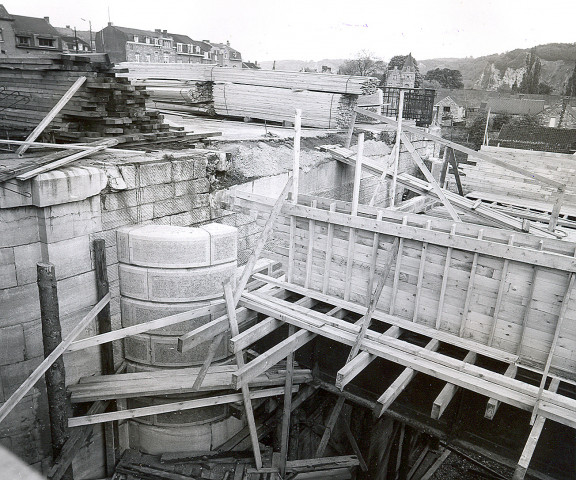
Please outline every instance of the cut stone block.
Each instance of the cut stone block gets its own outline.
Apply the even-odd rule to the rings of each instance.
[[[0,289],[13,287],[17,285],[16,268],[15,263],[14,252],[13,248],[0,248]]]
[[[151,185],[155,185],[165,183],[170,183],[172,180],[172,164],[169,162],[155,162],[153,163],[144,163],[137,165],[137,183],[139,179],[139,185],[137,186],[143,187]]]
[[[0,349],[0,365],[5,365],[23,361],[25,360],[25,346],[23,329],[21,325],[16,325],[5,327],[0,329],[0,335],[2,346]]]
[[[126,297],[122,297],[120,301],[121,305],[122,323],[122,327],[127,327],[188,311],[204,306],[208,305],[212,302],[172,303],[161,303],[136,300]],[[179,336],[203,325],[220,315],[225,314],[223,305],[219,313],[215,315],[206,315],[198,318],[173,325],[154,330],[150,333],[157,335],[174,335]]]
[[[224,294],[222,284],[224,280],[234,278],[236,267],[236,262],[230,262],[221,265],[205,267],[184,269],[173,269],[151,268],[120,264],[120,288],[121,294],[136,299],[163,302],[188,302],[218,298]]]
[[[85,166],[85,167],[72,166],[70,167],[65,167],[38,175],[32,179],[31,189],[32,197],[32,204],[36,206],[41,207],[79,201],[97,195],[106,187],[107,179],[105,171],[98,168]]]
[[[82,201],[48,207],[38,210],[38,224],[40,240],[45,243],[50,243],[102,231],[102,222],[99,197],[92,197]]]
[[[45,260],[55,265],[56,277],[58,280],[81,274],[92,270],[92,265],[89,236],[85,235],[61,241],[48,244],[43,244]]]
[[[14,255],[16,267],[16,274],[19,286],[31,283],[36,283],[37,279],[37,263],[43,261],[40,241],[31,244],[19,246],[14,248]]]
[[[237,257],[237,242],[238,232],[236,228],[226,225],[214,223],[199,227],[210,234],[210,259],[212,265],[233,261],[235,261]]]
[[[39,241],[39,233],[37,213],[37,209],[33,207],[25,207],[21,208],[0,209],[0,247],[9,247],[27,244]]]
[[[38,295],[38,286],[34,283],[15,287],[0,290],[0,327],[19,324],[28,321],[34,320],[40,318],[40,309]]]
[[[119,229],[117,235],[118,257],[121,262],[142,266],[169,268],[185,268],[210,265],[210,236],[208,232],[202,229],[162,225],[145,225],[147,226],[128,227]]]

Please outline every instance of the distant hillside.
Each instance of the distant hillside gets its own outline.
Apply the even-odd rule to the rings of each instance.
[[[346,59],[324,59],[319,61],[286,60],[277,60],[275,67],[277,70],[296,71],[300,71],[306,68],[320,72],[322,71],[322,66],[327,66],[331,68],[333,73],[337,73],[339,67]],[[267,70],[271,70],[274,63],[273,61],[264,61],[259,63],[262,69]]]
[[[525,58],[530,49],[517,49],[501,54],[496,54],[475,58],[441,58],[424,60],[418,63],[422,74],[434,68],[447,68],[460,70],[463,76],[465,88],[488,90],[497,90],[503,86],[511,87],[516,80],[519,85],[525,70]],[[563,93],[566,82],[574,70],[574,65],[576,61],[576,43],[571,44],[561,43],[554,43],[536,46],[536,52],[542,63],[541,81],[553,87],[553,93]]]

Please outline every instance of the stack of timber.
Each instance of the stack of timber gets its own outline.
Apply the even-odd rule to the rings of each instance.
[[[147,109],[170,113],[177,112],[195,114],[200,114],[212,116],[215,114],[213,105],[212,82],[201,82],[189,80],[184,81],[176,80],[148,79],[144,80],[133,80],[134,86],[144,86],[149,96],[146,103]]]
[[[463,185],[467,191],[485,192],[510,198],[511,203],[514,199],[526,199],[553,204],[555,200],[556,189],[530,178],[470,156],[468,164],[462,164],[461,167],[465,175],[463,179]],[[576,201],[576,156],[565,154],[496,147],[482,146],[481,152],[486,153],[509,164],[546,177],[559,182],[566,184],[566,194],[564,205],[574,205]]]
[[[145,103],[148,95],[144,86],[134,86],[125,78],[116,78],[107,54],[95,54],[86,56],[55,54],[36,58],[5,58],[0,65],[0,84],[4,85],[0,99],[0,131],[11,138],[27,136],[46,116],[76,81],[85,76],[85,81],[59,112],[44,133],[51,141],[73,141],[88,142],[114,136],[121,143],[184,136],[185,132],[170,132],[170,126],[163,122],[163,117],[157,112],[147,111]]]
[[[378,79],[369,77],[296,72],[235,69],[199,64],[157,64],[123,63],[119,66],[124,73],[118,73],[139,85],[162,82],[152,89],[152,99],[156,109],[195,113],[212,113],[203,96],[190,100],[187,91],[192,83],[197,91],[208,91],[211,87],[201,88],[201,82],[212,85],[213,112],[223,116],[247,118],[278,122],[292,122],[296,108],[302,110],[302,125],[321,128],[347,128],[360,96],[370,96],[377,92]]]

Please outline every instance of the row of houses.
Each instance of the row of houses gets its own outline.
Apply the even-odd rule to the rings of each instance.
[[[59,28],[51,25],[49,17],[38,18],[11,14],[0,4],[0,62],[2,57],[16,57],[26,55],[41,56],[49,52],[100,52],[109,54],[111,61],[116,63],[124,61],[158,63],[206,63],[235,68],[243,68],[242,56],[239,51],[231,47],[229,42],[217,43],[206,40],[199,41],[182,34],[170,33],[163,29],[147,30],[117,26],[109,22],[105,28],[97,32],[72,30],[69,26]]]

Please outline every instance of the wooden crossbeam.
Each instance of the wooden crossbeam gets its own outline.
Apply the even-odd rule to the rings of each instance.
[[[490,398],[487,403],[486,410],[484,416],[487,419],[492,420],[494,417],[501,403],[498,399]],[[510,364],[505,371],[504,375],[511,378],[515,378],[518,368],[516,364]]]
[[[419,371],[487,396],[496,398],[508,404],[524,409],[531,410],[535,404],[538,393],[538,388],[515,379],[511,379],[488,369],[464,362],[439,353],[433,352],[401,340],[382,336],[375,332],[369,330],[361,347],[368,352],[383,358],[415,369]],[[315,333],[347,345],[353,345],[357,337],[359,327],[348,322],[326,316],[320,313],[304,309],[300,312],[298,307],[281,300],[246,293],[241,301],[248,307],[267,315],[278,315],[282,320]],[[576,425],[576,400],[564,396],[543,392],[541,405],[539,411],[542,415],[566,425]]]
[[[345,397],[340,396],[332,410],[327,423],[326,423],[324,432],[318,447],[315,454],[316,458],[322,457],[328,445],[329,440],[345,402]]]
[[[90,322],[94,320],[102,308],[110,302],[110,295],[108,292],[90,311],[90,312],[79,321],[73,329],[63,340],[40,364],[32,373],[16,390],[0,408],[0,421],[1,423],[17,404],[40,379],[55,361],[66,351],[69,346],[82,332]]]
[[[493,321],[488,341],[488,345],[491,346],[493,343],[497,325],[500,312],[505,293],[510,259],[506,258],[503,263],[495,307],[494,308]],[[508,245],[512,246],[514,241],[514,235],[510,235],[508,241]]]
[[[545,423],[546,418],[540,415],[538,415],[531,430],[513,475],[512,480],[523,480],[525,476],[537,444]],[[556,392],[559,386],[560,382],[557,378],[552,380],[548,389],[551,392]]]
[[[508,363],[514,363],[518,360],[518,356],[495,348],[486,346],[477,342],[465,338],[461,338],[448,332],[440,331],[422,324],[417,324],[408,320],[376,310],[373,316],[375,319],[384,323],[397,326],[404,330],[409,331],[453,345],[463,348],[494,359]],[[341,308],[362,315],[366,314],[367,308],[358,304],[351,302],[346,302],[340,298],[328,295],[322,293],[280,280],[257,273],[254,277],[298,294],[307,296],[316,300],[340,307]]]
[[[256,468],[262,468],[262,461],[256,425],[253,412],[249,387],[245,382],[241,387],[246,417],[250,431],[251,440],[255,461]],[[236,306],[238,302],[235,299],[230,280],[223,283],[224,291],[224,297],[226,304],[231,333],[233,337],[239,334],[239,328],[236,316]],[[241,369],[244,367],[244,361],[243,352],[239,351],[235,355],[238,368]],[[253,266],[248,271],[248,265],[246,265],[244,272],[251,273]],[[243,290],[248,278],[247,274],[244,285],[240,286]]]
[[[68,422],[69,427],[75,427],[85,425],[91,425],[95,424],[141,417],[146,416],[193,409],[226,404],[244,401],[244,396],[241,394],[228,394],[178,402],[118,411],[70,418]],[[284,386],[280,387],[250,392],[249,400],[282,395],[284,392]],[[293,392],[298,391],[299,386],[293,386]]]
[[[411,368],[406,368],[394,381],[378,399],[373,413],[378,417],[382,416],[384,413],[414,378],[417,372]],[[427,350],[436,351],[441,343],[437,340],[434,339],[429,341],[425,347]]]
[[[459,387],[453,384],[447,383],[443,388],[436,398],[433,403],[431,415],[432,419],[439,419],[446,409],[452,400],[459,389]],[[472,352],[468,352],[464,359],[461,361],[472,364],[476,361],[476,353]]]
[[[202,385],[216,352],[222,341],[225,335],[225,332],[215,336],[211,342],[208,350],[203,364],[199,371],[191,390],[194,392],[198,391]]]
[[[404,132],[400,135],[402,142],[412,157],[413,161],[424,175],[426,179],[454,221],[461,222],[461,220],[451,203],[447,198],[442,189],[424,163],[422,159],[411,142]]]
[[[377,357],[366,352],[361,352],[342,367],[336,374],[336,386],[342,390],[350,382],[372,362]],[[399,337],[402,331],[399,327],[394,326],[387,329],[383,334],[397,338]]]

